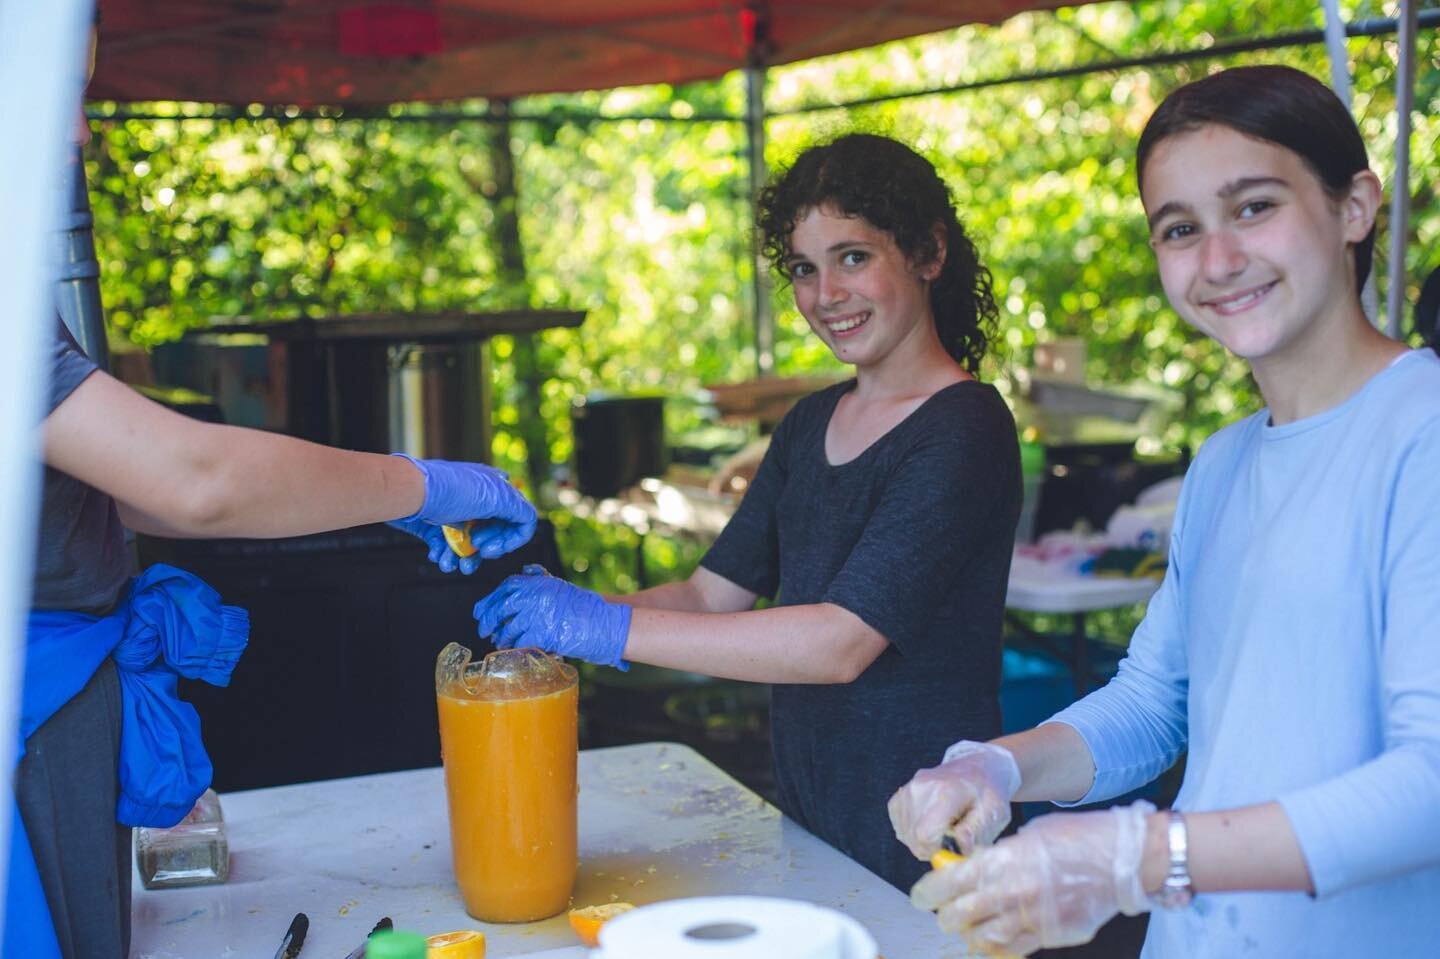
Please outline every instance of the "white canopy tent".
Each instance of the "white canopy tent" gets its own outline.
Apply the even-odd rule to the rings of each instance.
[[[53,314],[54,286],[46,238],[59,226],[62,194],[52,187],[53,172],[62,168],[68,129],[80,106],[83,78],[80,66],[90,18],[90,0],[0,0],[0,128],[7,132],[0,153],[0,224],[0,317],[4,317],[7,347],[0,351],[0,378],[10,399],[0,405],[0,797],[11,793],[24,647],[24,621],[30,597],[40,473],[37,429],[44,379],[43,347],[51,330],[45,319]],[[7,863],[11,814],[0,815],[0,864]]]

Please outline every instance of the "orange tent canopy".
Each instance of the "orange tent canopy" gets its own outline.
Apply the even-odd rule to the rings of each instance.
[[[998,22],[1023,10],[1062,7],[1076,0],[579,0],[125,0],[100,0],[101,40],[89,97],[122,101],[179,100],[228,104],[363,105],[600,89],[644,83],[678,83],[718,77],[734,69],[792,62],[976,22]]]

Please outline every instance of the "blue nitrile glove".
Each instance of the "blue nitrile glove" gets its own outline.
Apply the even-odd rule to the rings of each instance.
[[[523,545],[533,536],[537,522],[536,510],[508,480],[507,474],[496,468],[481,464],[430,459],[420,460],[403,453],[395,453],[416,466],[425,477],[425,498],[420,510],[413,515],[392,521],[388,524],[411,534],[427,543],[429,559],[447,573],[458,569],[465,575],[472,574],[484,559],[494,559]],[[458,525],[474,520],[469,536],[477,554],[463,558],[457,557],[445,541],[441,525]]]
[[[473,612],[481,638],[489,637],[497,648],[537,647],[548,652],[626,670],[629,666],[622,660],[631,621],[631,606],[608,602],[599,595],[549,575],[540,565],[529,564],[522,574],[509,576],[490,594],[475,605]]]

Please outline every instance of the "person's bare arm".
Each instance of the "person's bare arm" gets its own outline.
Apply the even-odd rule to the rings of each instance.
[[[416,512],[424,499],[424,478],[414,466],[399,457],[339,450],[272,433],[195,421],[149,400],[103,372],[95,372],[70,394],[43,422],[44,462],[116,498],[124,521],[139,531],[181,537],[268,537],[298,535],[394,519]]]
[[[641,607],[634,610],[623,656],[630,661],[703,673],[719,677],[770,683],[849,683],[859,676],[889,646],[886,638],[848,610],[833,604],[822,603],[725,613],[695,612]]]
[[[1288,890],[1314,893],[1313,879],[1288,817],[1278,801],[1227,810],[1186,814],[1189,867],[1196,892]],[[1168,868],[1167,813],[1155,813],[1148,817],[1141,877],[1146,893],[1158,892]]]
[[[607,601],[623,603],[636,608],[661,609],[695,612],[739,612],[752,609],[758,596],[700,565],[687,579],[664,584],[631,594],[606,595]]]
[[[1094,761],[1084,740],[1072,726],[1064,723],[1046,723],[1032,729],[998,738],[992,742],[1011,751],[1021,772],[1021,785],[1014,797],[1015,801],[1073,802],[1085,796],[1093,785],[1096,772]]]

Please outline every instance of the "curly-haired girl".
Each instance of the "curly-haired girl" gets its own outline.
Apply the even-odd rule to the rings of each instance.
[[[603,598],[548,576],[514,576],[475,607],[480,633],[503,645],[533,645],[607,665],[640,662],[772,684],[772,736],[780,807],[802,825],[896,885],[907,886],[921,870],[889,832],[884,801],[922,759],[944,748],[955,729],[997,732],[1003,603],[1021,493],[1015,423],[997,391],[975,379],[995,314],[988,275],[956,217],[948,190],[930,163],[894,139],[854,134],[806,151],[763,192],[761,228],[773,264],[791,282],[798,309],[839,360],[855,367],[855,377],[805,398],[782,420],[740,508],[690,578],[628,596]],[[768,609],[753,609],[761,595],[776,600]]]

